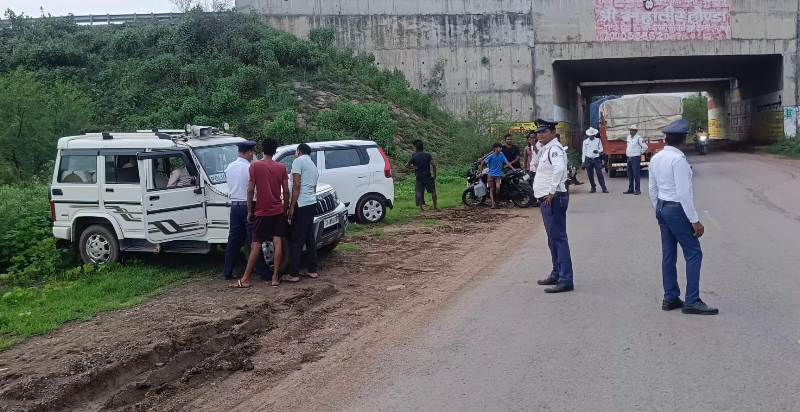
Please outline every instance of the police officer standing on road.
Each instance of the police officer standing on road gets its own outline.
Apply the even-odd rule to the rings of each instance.
[[[703,256],[699,240],[704,233],[704,228],[700,221],[693,202],[692,171],[683,152],[677,147],[685,142],[689,124],[687,120],[677,120],[662,130],[666,137],[666,147],[651,159],[649,178],[649,191],[652,204],[655,209],[661,235],[662,251],[662,278],[664,291],[663,310],[668,311],[681,308],[683,313],[689,314],[718,315],[718,309],[709,307],[699,297],[700,272]],[[677,244],[681,245],[686,263],[686,285],[685,304],[680,299],[680,290],[677,280]]]
[[[545,279],[536,282],[540,285],[552,285],[553,287],[544,290],[548,293],[558,293],[574,290],[572,265],[566,226],[566,216],[569,198],[565,183],[568,177],[566,152],[556,137],[555,129],[556,123],[539,119],[535,123],[539,126],[536,130],[539,140],[543,145],[539,159],[534,180],[534,195],[539,201],[543,221],[548,238],[548,243],[552,260],[552,270],[549,276]]]
[[[645,153],[648,148],[647,144],[643,142],[642,138],[638,133],[638,127],[632,124],[629,128],[630,135],[627,139],[627,143],[626,154],[628,159],[627,162],[627,172],[629,184],[628,190],[623,193],[628,194],[641,195],[640,186],[641,164],[641,155]]]
[[[233,271],[237,259],[241,257],[241,247],[245,244],[250,245],[253,225],[247,222],[247,209],[246,200],[249,177],[249,168],[255,154],[256,143],[251,141],[238,143],[239,157],[226,167],[225,171],[226,179],[229,190],[230,216],[229,221],[229,234],[225,252],[225,259],[223,273],[225,279],[230,280],[234,278]],[[264,258],[259,258],[255,269],[257,274],[266,280],[268,270]]]
[[[582,153],[582,165],[587,171],[588,178],[591,185],[591,194],[596,192],[594,176],[596,174],[603,193],[608,193],[605,182],[602,170],[602,162],[600,157],[603,152],[603,147],[599,138],[597,138],[598,130],[590,126],[586,131],[587,138],[583,140]]]

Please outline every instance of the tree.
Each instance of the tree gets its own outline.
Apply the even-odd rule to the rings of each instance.
[[[707,132],[708,128],[708,102],[706,96],[694,96],[683,99],[683,118],[689,122],[689,135],[691,136],[701,129]]]

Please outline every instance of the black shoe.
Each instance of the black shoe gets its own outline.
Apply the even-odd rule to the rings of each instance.
[[[596,193],[596,189],[594,188],[593,187],[590,191],[590,193]]]
[[[574,286],[569,284],[564,283],[560,283],[555,286],[550,288],[546,288],[544,291],[547,293],[557,293],[568,292],[574,290]]]
[[[686,314],[709,315],[717,315],[720,311],[716,308],[712,308],[706,305],[702,300],[698,300],[695,304],[686,304],[682,309],[682,313]]]
[[[606,194],[610,192],[606,189],[604,189],[603,188],[602,193],[606,193]]]
[[[641,195],[641,192],[639,191],[632,193],[635,195]]]
[[[635,192],[628,190],[630,191],[626,191],[622,193],[624,194],[632,194]]]
[[[682,308],[684,307],[684,303],[678,298],[679,299],[671,300],[663,300],[662,305],[662,310],[666,311],[670,311],[676,309]]]
[[[542,280],[538,280],[537,283],[539,285],[544,285],[542,286],[551,285],[557,285],[558,283],[556,279],[551,277],[549,277],[547,278]]]

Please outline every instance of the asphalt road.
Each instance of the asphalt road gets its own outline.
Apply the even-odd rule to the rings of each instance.
[[[349,410],[412,410],[435,411],[487,410],[605,411],[659,411],[688,410],[717,411],[800,411],[800,179],[799,164],[748,154],[714,153],[705,157],[690,157],[695,173],[696,206],[707,229],[702,242],[705,256],[701,282],[701,298],[721,311],[719,316],[700,317],[661,311],[660,246],[657,225],[647,197],[621,194],[627,185],[624,178],[610,179],[611,194],[588,194],[588,184],[577,189],[570,200],[568,228],[575,270],[576,292],[547,296],[534,281],[547,275],[550,263],[543,230],[536,233],[513,258],[498,266],[496,275],[478,284],[440,314],[416,339],[379,360],[381,373],[349,401]]]

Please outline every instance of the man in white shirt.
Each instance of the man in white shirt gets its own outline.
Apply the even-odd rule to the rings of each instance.
[[[603,193],[609,193],[606,187],[604,177],[602,170],[602,162],[600,157],[603,152],[603,148],[602,143],[597,136],[599,132],[596,128],[591,127],[585,131],[587,138],[583,140],[582,153],[582,166],[586,169],[589,181],[591,185],[591,193],[596,193],[596,186],[594,178],[596,172],[597,178]]]
[[[681,308],[683,313],[691,314],[714,315],[718,314],[718,309],[709,307],[699,297],[700,272],[703,256],[699,239],[705,232],[693,203],[692,170],[679,146],[684,142],[689,125],[687,120],[679,120],[667,126],[663,131],[666,137],[666,148],[651,158],[649,177],[649,192],[652,205],[655,209],[661,233],[662,253],[662,278],[664,291],[663,310],[668,311]],[[686,263],[686,286],[685,303],[680,300],[680,290],[677,280],[677,244],[681,245]]]
[[[246,201],[249,178],[249,169],[255,153],[256,142],[247,141],[238,144],[239,157],[226,167],[225,171],[226,179],[229,190],[230,216],[229,221],[229,234],[225,254],[225,260],[223,272],[223,277],[228,280],[234,279],[233,271],[237,260],[241,258],[241,249],[244,244],[250,245],[253,227],[252,223],[247,222],[247,208]],[[265,280],[269,278],[267,265],[262,256],[258,258],[255,270]]]
[[[540,209],[548,239],[548,245],[551,253],[552,267],[551,274],[546,278],[536,282],[540,285],[549,285],[554,286],[544,290],[548,293],[560,293],[574,290],[572,265],[566,226],[566,216],[569,198],[565,183],[568,177],[566,152],[556,137],[555,129],[557,123],[539,119],[535,123],[539,126],[536,130],[539,140],[543,145],[538,160],[534,182],[534,196],[540,201]]]
[[[630,135],[627,139],[626,157],[628,158],[627,163],[627,172],[629,184],[628,190],[623,193],[628,194],[640,195],[641,157],[642,154],[646,153],[648,148],[647,144],[643,142],[642,138],[638,133],[638,127],[632,124],[629,128]]]

